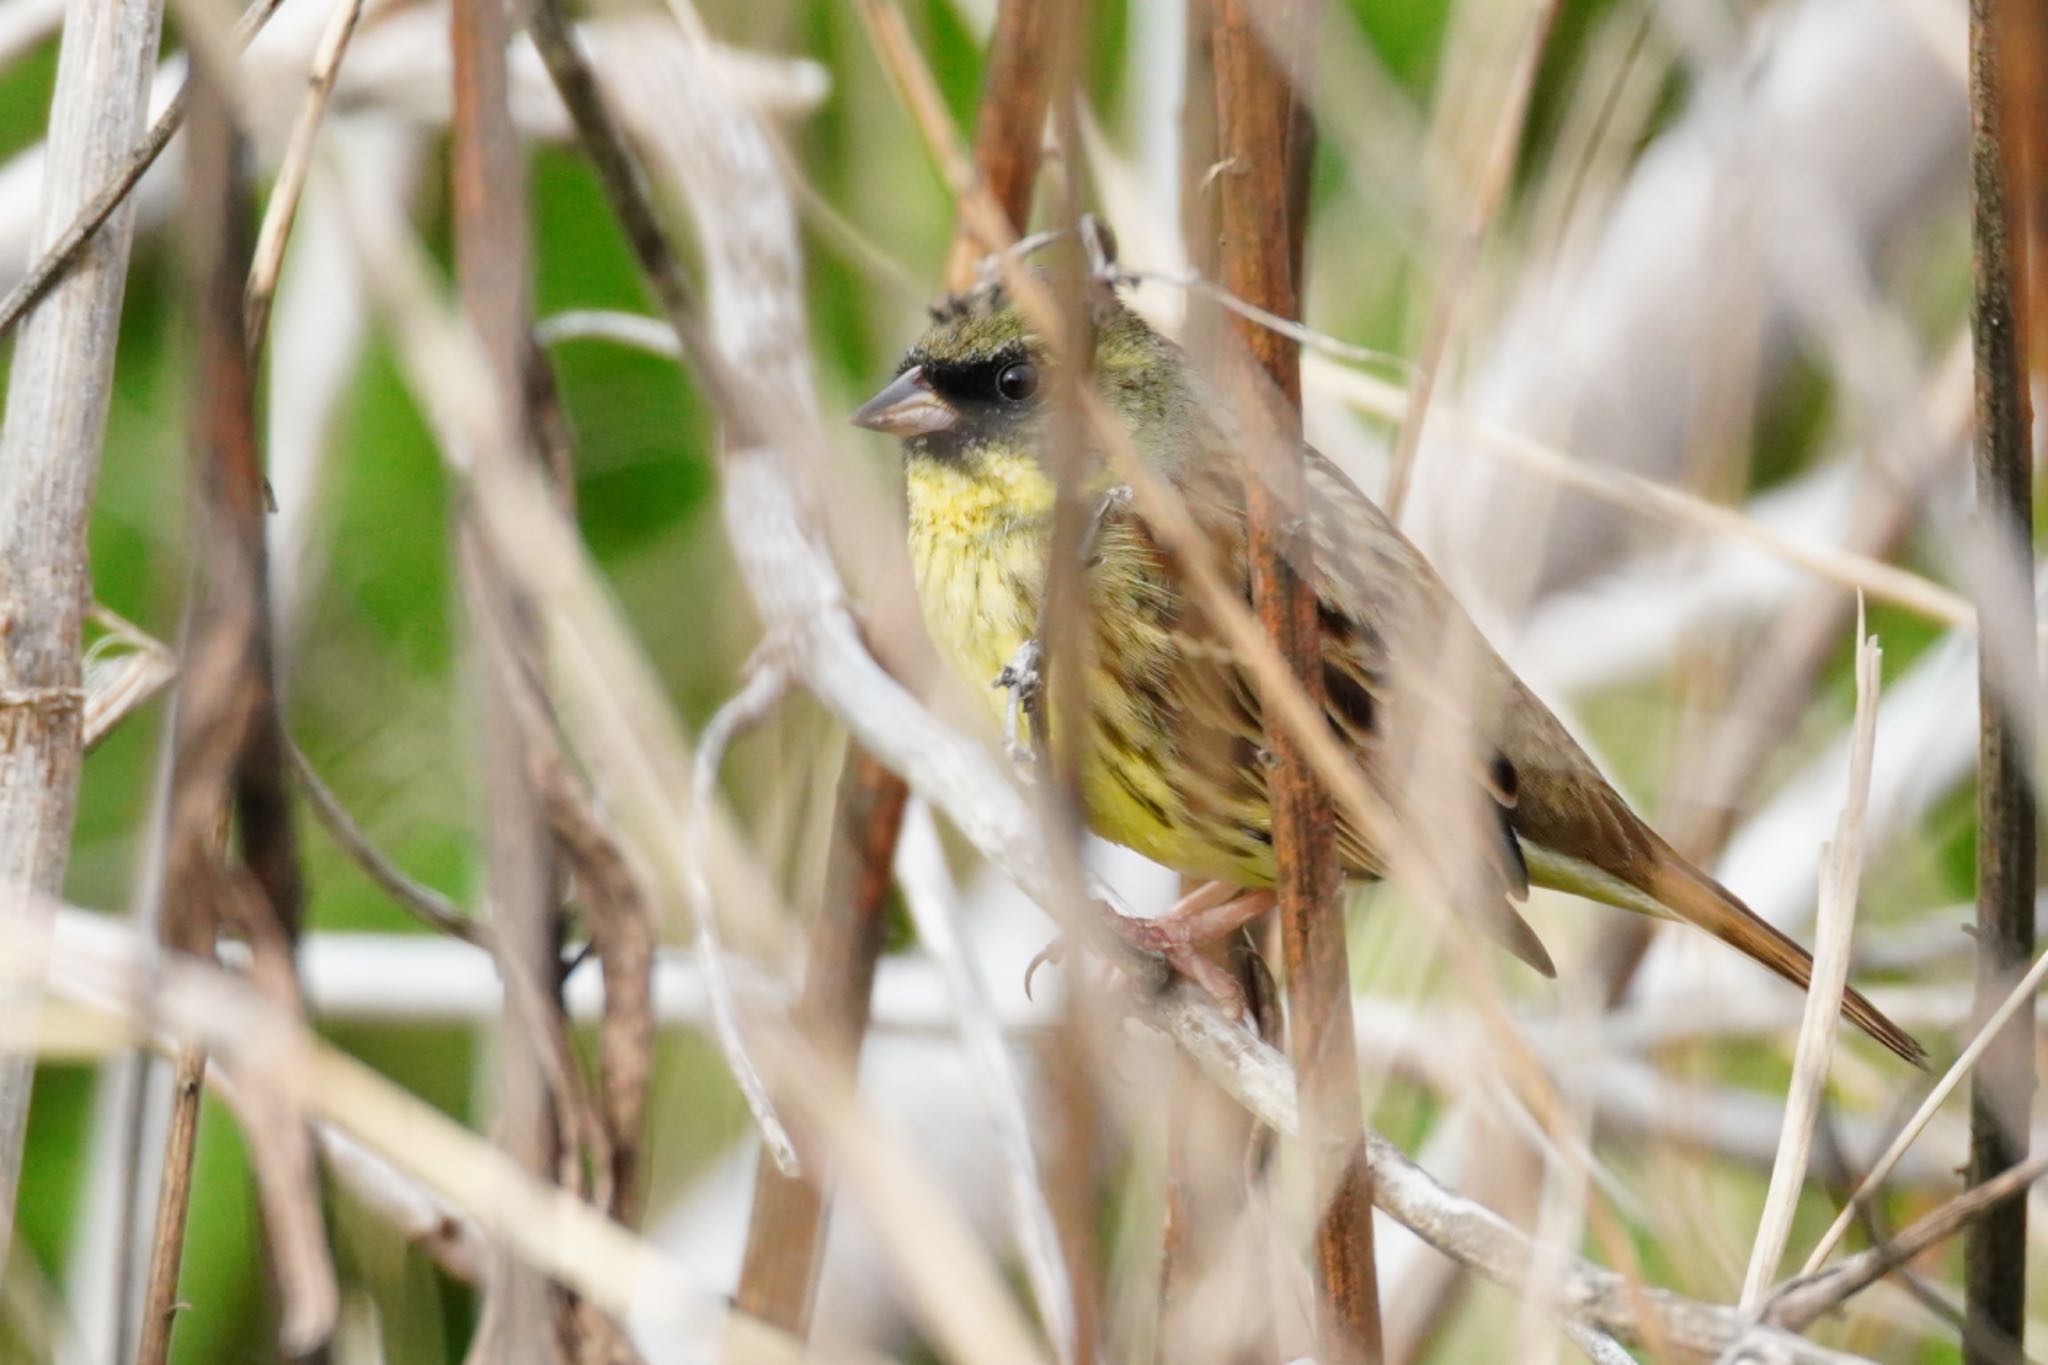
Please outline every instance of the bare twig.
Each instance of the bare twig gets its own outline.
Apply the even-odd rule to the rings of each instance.
[[[465,913],[450,898],[410,877],[378,849],[295,745],[289,751],[292,772],[321,824],[371,881],[398,905],[430,929],[493,952],[490,925]]]
[[[1796,1282],[1779,1293],[1766,1308],[1768,1320],[1794,1331],[1802,1331],[1851,1296],[1902,1266],[1938,1242],[1969,1226],[2015,1197],[2048,1172],[2048,1154],[2039,1154],[1964,1192],[1878,1246],[1870,1248],[1820,1276]]]
[[[2043,953],[1995,1006],[1958,1057],[1932,1089],[1858,1185],[1803,1266],[1802,1275],[1816,1273],[1904,1155],[1956,1087],[1971,1074],[1998,1038],[2005,1034],[2024,1009],[2030,1015],[2034,995],[2048,977],[2048,953]]]
[[[1865,636],[1859,610],[1855,667],[1856,707],[1848,790],[1833,840],[1823,854],[1813,978],[1807,993],[1779,1145],[1740,1300],[1742,1308],[1754,1308],[1775,1276],[1784,1253],[1806,1172],[1838,1027],[1840,1002],[1847,975],[1863,855],[1862,836],[1874,744],[1881,655],[1873,637]]]
[[[703,731],[696,757],[690,822],[684,833],[687,853],[685,862],[690,908],[696,928],[696,956],[710,991],[715,1036],[759,1130],[766,1149],[783,1175],[796,1178],[803,1165],[742,1035],[736,1001],[722,964],[715,907],[703,871],[708,855],[708,829],[717,794],[718,774],[731,741],[740,733],[761,723],[787,693],[791,678],[771,652],[758,657],[740,691],[715,713]]]
[[[300,1008],[291,951],[304,903],[296,838],[288,803],[270,633],[262,474],[255,430],[255,383],[238,304],[248,255],[238,137],[231,120],[224,74],[195,52],[188,196],[188,268],[197,338],[193,437],[198,543],[205,548],[185,635],[186,672],[175,722],[166,838],[163,938],[182,951],[209,955],[223,930],[250,944],[252,981],[285,1012]],[[337,1291],[328,1257],[309,1135],[294,1115],[265,1092],[251,1093],[245,1117],[284,1302],[281,1333],[286,1351],[300,1354],[327,1340],[337,1311]],[[160,1229],[182,1219],[190,1152],[183,1164],[166,1167]],[[150,1284],[165,1294],[176,1284],[175,1239],[161,1239]],[[219,847],[220,829],[231,806],[239,829],[240,857],[230,862]],[[145,1324],[168,1323],[169,1302],[147,1304]],[[197,1086],[189,1085],[177,1097],[186,1111],[197,1104]]]
[[[143,1292],[143,1311],[135,1358],[138,1365],[163,1365],[168,1360],[174,1319],[178,1310],[177,1291],[183,1255],[202,1086],[206,1067],[205,1054],[188,1045],[177,1052],[172,1081],[171,1107],[163,1155],[163,1178],[160,1186],[147,1280]]]

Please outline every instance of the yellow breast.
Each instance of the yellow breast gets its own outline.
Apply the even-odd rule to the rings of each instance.
[[[1173,716],[1153,714],[1130,684],[1136,676],[1170,681],[1176,670],[1177,646],[1159,621],[1166,576],[1156,563],[1135,564],[1108,545],[1090,585],[1096,627],[1087,675],[1089,737],[1084,747],[1081,787],[1089,825],[1098,834],[1181,871],[1259,886],[1272,878],[1269,849],[1231,848],[1193,814],[1181,788]],[[1009,698],[993,681],[1038,628],[1055,489],[1034,460],[976,452],[971,462],[912,459],[907,472],[910,553],[927,627],[943,656],[1001,723]],[[1050,725],[1056,734],[1063,726],[1056,713]]]

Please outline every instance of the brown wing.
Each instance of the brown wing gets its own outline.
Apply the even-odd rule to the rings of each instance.
[[[1443,633],[1448,617],[1422,594],[1389,595],[1375,590],[1376,583],[1435,585],[1434,574],[1418,581],[1412,565],[1384,564],[1387,553],[1419,557],[1371,504],[1320,456],[1310,452],[1311,512],[1322,636],[1322,682],[1326,719],[1391,813],[1403,847],[1433,852],[1444,884],[1455,888],[1460,910],[1530,966],[1550,977],[1556,970],[1539,939],[1510,903],[1526,896],[1529,875],[1510,822],[1519,784],[1513,766],[1495,746],[1468,743],[1483,727],[1438,724],[1452,699],[1444,689],[1418,688],[1419,679],[1396,676],[1394,642]],[[1263,754],[1266,746],[1263,712],[1255,680],[1194,603],[1185,603],[1176,622],[1180,758],[1200,793],[1225,793],[1219,810],[1194,812],[1226,830],[1256,829],[1254,837],[1270,840]],[[1250,600],[1241,491],[1233,476],[1184,471],[1184,494],[1241,599]],[[1381,877],[1393,863],[1373,835],[1340,809],[1337,839],[1343,864],[1356,876]],[[1499,664],[1467,624],[1489,696],[1499,691]],[[1440,780],[1420,784],[1401,780],[1403,769],[1435,759]]]

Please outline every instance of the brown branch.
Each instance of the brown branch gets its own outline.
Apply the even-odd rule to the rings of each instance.
[[[1973,329],[1976,376],[1975,456],[1978,536],[1988,544],[1978,584],[1980,729],[1977,806],[1977,1008],[1992,1009],[2033,956],[2035,938],[2036,808],[2033,784],[2037,661],[2033,597],[2031,434],[2024,297],[2026,254],[2018,204],[2033,186],[2023,155],[2024,92],[2040,73],[2021,66],[2025,0],[1973,0],[1970,6],[1972,143]],[[1965,1235],[1966,1361],[1989,1362],[1986,1341],[2017,1345],[2023,1338],[2026,1308],[2027,1202],[2014,1199],[1973,1222]],[[1981,1186],[2025,1158],[2035,1086],[2032,1002],[2020,1009],[1988,1051],[1972,1081],[1969,1182]]]
[[[841,786],[826,879],[826,900],[812,931],[801,993],[791,1013],[795,1027],[834,1071],[853,1072],[869,1018],[874,976],[885,936],[892,861],[907,797],[904,783],[859,746],[850,746]],[[828,1210],[824,1172],[813,1162],[801,1175],[783,1175],[764,1151],[758,1169],[736,1301],[740,1312],[801,1338],[808,1337]]]
[[[168,1360],[172,1331],[178,1306],[177,1291],[185,1239],[202,1087],[206,1069],[205,1053],[188,1045],[178,1051],[174,1070],[160,1182],[135,1365],[163,1365]]]
[[[195,53],[187,195],[187,264],[195,345],[193,465],[201,565],[187,620],[182,693],[173,731],[162,934],[171,947],[210,956],[221,933],[231,931],[250,945],[252,982],[283,1010],[301,1012],[292,952],[304,900],[297,845],[286,789],[269,624],[263,481],[256,431],[255,378],[243,334],[240,292],[248,257],[241,141],[232,123],[222,73]],[[289,1355],[312,1351],[330,1335],[337,1306],[332,1267],[328,1262],[310,1138],[303,1124],[271,1095],[251,1095],[247,1129],[284,1305],[282,1337]],[[166,1347],[181,1238],[164,1234],[182,1222],[190,1177],[190,1133],[198,1102],[197,1057],[181,1062],[191,1083],[179,1087],[144,1319]],[[220,834],[231,809],[240,831],[239,858],[229,861]]]
[[[1331,1363],[1377,1362],[1383,1352],[1372,1238],[1372,1200],[1349,1004],[1349,974],[1335,850],[1333,805],[1294,734],[1276,725],[1267,738],[1274,760],[1268,775],[1286,983],[1290,1048],[1302,1094],[1303,1134],[1320,1211],[1315,1235],[1318,1358]],[[1296,270],[1305,220],[1289,217],[1310,152],[1303,94],[1286,74],[1311,64],[1319,6],[1308,0],[1267,7],[1277,54],[1260,35],[1245,0],[1217,0],[1213,33],[1220,154],[1228,166],[1221,184],[1222,282],[1230,292],[1258,307],[1298,319],[1302,286]],[[1262,375],[1237,366],[1234,378],[1248,436],[1246,489],[1253,598],[1262,625],[1312,702],[1322,700],[1316,585],[1293,568],[1308,562],[1299,418],[1299,355],[1290,340],[1235,318],[1232,329]]]

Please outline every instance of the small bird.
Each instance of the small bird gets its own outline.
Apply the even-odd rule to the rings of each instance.
[[[1488,646],[1432,567],[1385,513],[1318,452],[1304,447],[1305,509],[1321,632],[1321,680],[1327,722],[1388,812],[1403,844],[1442,843],[1446,828],[1464,833],[1451,877],[1458,909],[1544,976],[1556,974],[1544,946],[1514,908],[1533,884],[1700,927],[1803,988],[1811,980],[1812,956],[1682,856],[1634,813],[1555,717]],[[1146,946],[1168,948],[1176,965],[1217,986],[1189,946],[1220,937],[1271,905],[1276,871],[1267,783],[1270,760],[1259,690],[1099,453],[1089,452],[1083,489],[1098,506],[1082,569],[1090,606],[1079,786],[1090,829],[1203,883],[1171,910]],[[853,415],[852,422],[903,440],[910,553],[927,627],[945,659],[1003,715],[1015,704],[992,686],[1039,636],[1057,488],[1046,445],[1067,426],[1052,421],[1047,349],[1004,288],[989,286],[946,300],[889,385]],[[1250,601],[1242,440],[1184,352],[1123,304],[1110,283],[1087,285],[1095,339],[1090,380],[1148,468],[1178,492],[1233,589]],[[1340,809],[1336,843],[1347,876],[1376,879],[1397,862]],[[1851,988],[1841,1008],[1855,1024],[1908,1062],[1925,1064],[1922,1046]],[[1447,821],[1420,788],[1458,793],[1473,816]],[[1422,741],[1448,713],[1459,717],[1456,753]],[[1056,735],[1070,719],[1054,712],[1045,718]]]

